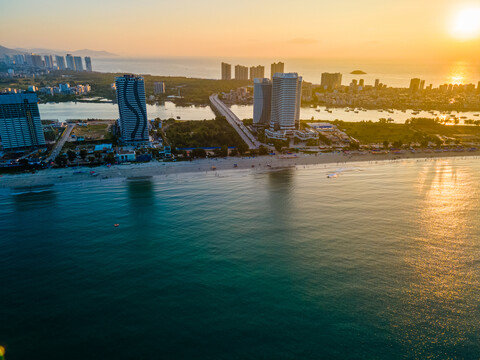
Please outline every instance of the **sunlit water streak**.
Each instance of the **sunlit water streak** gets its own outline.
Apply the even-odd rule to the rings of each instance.
[[[480,228],[479,223],[480,165],[477,160],[460,158],[345,165],[337,178],[327,179],[326,175],[339,168],[333,165],[260,173],[229,171],[215,175],[186,175],[133,182],[117,179],[104,183],[67,184],[45,193],[12,196],[5,192],[0,193],[0,281],[3,291],[0,300],[0,344],[7,347],[7,359],[36,359],[225,358],[360,358],[370,359],[401,358],[477,358],[480,351]]]

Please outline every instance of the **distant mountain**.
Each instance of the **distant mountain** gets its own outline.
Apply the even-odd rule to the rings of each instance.
[[[118,56],[118,55],[105,51],[101,51],[86,49],[71,51],[59,49],[31,48],[19,48],[11,49],[1,46],[0,47],[0,55],[2,58],[5,54],[8,55],[12,55],[22,53],[33,53],[41,55],[64,55],[68,53],[78,56],[90,56],[94,58],[109,57],[114,57]]]
[[[56,55],[62,54],[66,51],[57,49],[57,50],[41,48],[29,48],[31,49],[23,48],[15,48],[14,50],[21,53],[33,53],[41,55]]]
[[[11,49],[4,47],[0,45],[0,57],[4,58],[2,57],[5,55],[13,55],[21,53],[23,53],[23,51],[15,50],[16,49]]]
[[[83,50],[78,50],[70,52],[74,55],[81,56],[89,56],[98,58],[99,57],[115,57],[119,56],[119,55],[105,51],[101,51],[86,49],[81,49]]]

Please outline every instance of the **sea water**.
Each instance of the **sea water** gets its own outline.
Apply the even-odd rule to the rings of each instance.
[[[0,345],[6,346],[6,359],[309,359],[479,358],[480,352],[480,166],[479,160],[458,158],[300,167],[268,172],[232,171],[186,174],[132,181],[121,179],[62,184],[40,193],[13,195],[7,190],[0,192]],[[335,171],[337,178],[326,178]]]

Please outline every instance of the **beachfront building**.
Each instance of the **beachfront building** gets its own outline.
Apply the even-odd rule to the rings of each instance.
[[[122,140],[127,143],[132,142],[144,142],[149,141],[145,91],[144,81],[143,77],[132,75],[125,75],[121,77],[117,77],[115,82],[116,86],[116,92],[119,111],[119,118],[118,123]]]
[[[75,70],[75,65],[74,58],[71,54],[67,54],[65,58],[66,58],[66,65],[68,70]]]
[[[235,79],[238,80],[248,80],[248,68],[247,66],[237,65],[235,67]]]
[[[56,65],[59,70],[64,70],[66,69],[65,62],[65,58],[62,56],[60,56],[56,55],[55,57]]]
[[[163,82],[154,82],[154,94],[156,95],[160,94],[164,94],[165,92],[165,83]]]
[[[330,90],[335,89],[341,86],[342,78],[342,74],[340,73],[322,73],[321,78],[321,87],[326,90]]]
[[[92,72],[92,66],[91,57],[87,56],[83,59],[85,59],[85,65],[86,71],[91,72]]]
[[[296,73],[277,73],[273,76],[272,87],[272,102],[271,113],[270,130],[275,131],[279,130],[289,132],[298,129],[301,101],[302,78]]]
[[[263,79],[264,78],[265,68],[264,66],[258,65],[259,66],[254,66],[250,67],[250,80],[253,80],[257,78],[259,79]]]
[[[22,150],[41,147],[45,147],[45,140],[38,107],[38,99],[37,94],[28,92],[24,93],[0,93],[0,134],[2,141],[2,146],[4,150]]]
[[[275,63],[271,64],[271,78],[273,79],[274,74],[277,73],[284,73],[284,63],[282,62],[277,62],[279,63]]]
[[[272,92],[272,81],[267,78],[255,78],[254,81],[253,109],[253,125],[260,127],[265,127],[269,125],[271,116]]]
[[[224,80],[231,80],[231,64],[226,63],[222,62],[221,65],[221,79]]]
[[[83,71],[83,67],[82,58],[80,56],[76,56],[74,57],[75,69],[77,71]]]

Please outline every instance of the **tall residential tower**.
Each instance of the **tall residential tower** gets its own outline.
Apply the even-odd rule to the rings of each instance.
[[[41,147],[46,145],[38,107],[38,96],[34,93],[25,92],[27,93],[0,93],[0,134],[2,141],[3,150],[18,150]]]
[[[131,75],[125,75],[121,77],[117,77],[115,82],[116,86],[116,92],[120,118],[119,119],[119,124],[121,136],[124,142],[144,142],[149,140],[148,131],[148,127],[146,107],[145,88],[143,77]]]
[[[253,118],[253,126],[268,126],[270,122],[271,116],[272,94],[272,81],[267,78],[255,78],[254,81]]]
[[[76,56],[74,57],[75,69],[77,71],[83,71],[83,67],[82,58],[80,56]]]
[[[322,73],[321,78],[321,87],[326,90],[331,90],[337,88],[341,86],[342,78],[342,74],[340,73]]]
[[[75,70],[75,65],[74,58],[71,54],[67,54],[65,58],[66,58],[66,66],[68,70]]]
[[[92,72],[92,68],[91,57],[87,56],[83,59],[85,59],[85,65],[86,71],[91,72]]]
[[[248,68],[247,66],[237,65],[235,67],[235,79],[238,80],[248,80]]]
[[[274,74],[277,73],[284,73],[284,63],[282,62],[277,62],[279,63],[275,63],[271,64],[271,78],[273,79]]]
[[[302,77],[299,77],[297,73],[277,73],[273,76],[272,87],[272,96],[271,119],[270,126],[271,130],[285,130],[290,131],[298,128],[301,102],[301,97]]]
[[[59,70],[64,70],[66,69],[65,62],[65,58],[62,56],[55,55],[56,65]]]
[[[231,80],[231,64],[226,63],[222,62],[221,65],[221,79],[224,80]]]
[[[265,70],[264,66],[258,65],[259,66],[254,66],[250,67],[250,80],[254,80],[256,78],[262,79],[266,76],[264,74]]]

